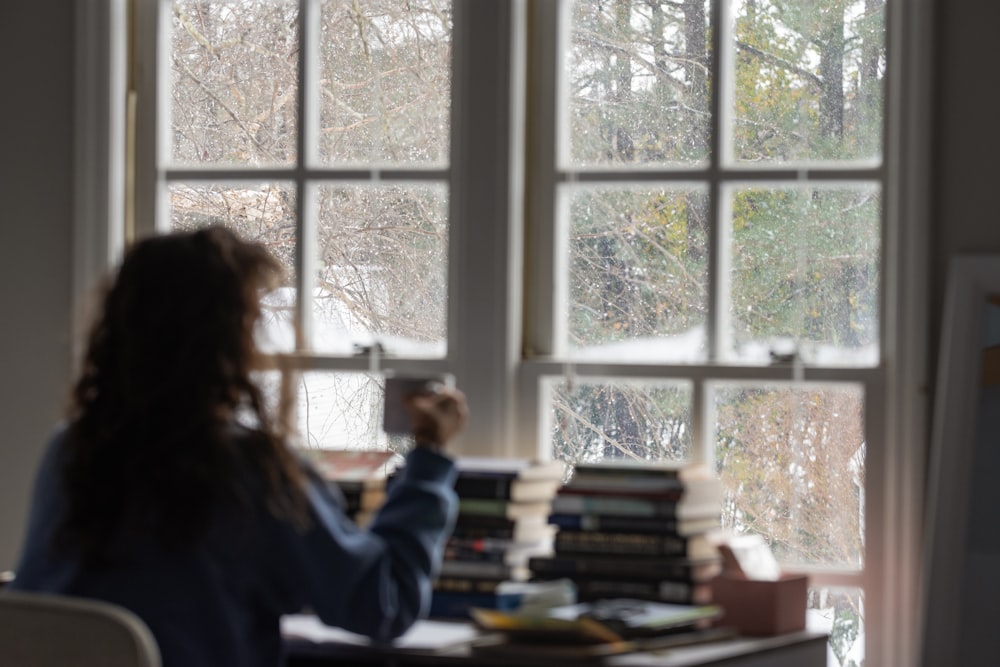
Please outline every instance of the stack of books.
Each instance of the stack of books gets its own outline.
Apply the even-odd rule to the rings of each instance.
[[[531,557],[553,554],[555,527],[548,522],[552,501],[563,480],[565,465],[558,461],[540,462],[523,459],[499,459],[466,457],[457,460],[458,475],[455,486],[459,501],[459,511],[455,528],[446,545],[443,561],[432,599],[431,616],[466,619],[469,607],[500,609],[516,605],[520,597],[506,595],[501,584],[526,581],[530,576],[528,562]]]
[[[389,450],[310,450],[309,454],[316,469],[322,477],[338,486],[345,499],[345,514],[360,526],[365,527],[369,525],[375,513],[385,500],[387,480],[402,460],[401,456]]]
[[[528,565],[533,579],[569,578],[576,584],[579,601],[589,601],[615,597],[625,597],[674,604],[708,604],[711,600],[711,581],[721,570],[721,559],[712,534],[719,529],[723,491],[720,480],[703,465],[606,462],[576,465],[573,476],[552,501],[551,523],[558,527],[553,555],[530,558]]]

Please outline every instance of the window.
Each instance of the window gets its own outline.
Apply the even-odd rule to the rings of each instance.
[[[272,394],[290,396],[307,446],[399,446],[378,429],[382,371],[452,371],[469,397],[473,417],[461,447],[472,454],[554,456],[571,462],[604,458],[690,459],[712,462],[728,488],[725,525],[766,535],[785,566],[811,571],[813,615],[831,631],[831,662],[845,666],[891,654],[885,572],[889,555],[887,468],[898,454],[887,435],[898,325],[894,313],[901,248],[892,221],[897,198],[893,77],[903,70],[888,51],[898,4],[875,0],[490,1],[140,0],[137,5],[138,83],[136,233],[196,227],[219,219],[269,246],[288,266],[287,285],[270,295],[261,341],[276,357]]]
[[[551,288],[530,291],[528,329],[534,355],[523,363],[535,382],[555,454],[571,461],[596,458],[689,458],[713,461],[728,490],[724,526],[764,534],[785,566],[813,569],[811,615],[831,632],[831,664],[859,664],[864,658],[868,544],[865,489],[870,447],[882,446],[864,416],[879,411],[883,247],[885,7],[881,2],[622,2],[541,4],[535,20],[561,28],[552,46],[535,42],[542,70],[556,72],[558,84],[539,91],[529,114],[552,139],[528,167],[532,185],[541,188],[530,224],[539,253],[528,263]]]
[[[380,357],[441,365],[447,355],[450,111],[452,10],[448,2],[370,3],[271,1],[208,2],[183,0],[148,5],[161,40],[154,139],[158,188],[145,204],[156,213],[139,216],[159,229],[193,229],[219,220],[269,247],[287,266],[287,285],[267,297],[267,325],[261,330],[261,344],[271,352],[293,354],[297,366],[282,379],[296,385],[296,415],[305,444],[320,447],[370,445],[377,441]],[[366,375],[352,361],[364,357]],[[343,420],[344,414],[361,414],[357,419]],[[322,354],[326,364],[313,363]]]

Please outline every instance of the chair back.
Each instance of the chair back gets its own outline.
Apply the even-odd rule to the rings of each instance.
[[[152,634],[144,622],[132,612],[118,605],[90,599],[20,591],[2,590],[0,594],[0,664],[21,667],[160,667],[161,663],[158,647]]]

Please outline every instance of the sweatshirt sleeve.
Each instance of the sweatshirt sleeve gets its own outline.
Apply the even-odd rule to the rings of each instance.
[[[344,513],[339,498],[321,482],[311,482],[307,490],[312,512],[312,525],[303,532],[282,523],[276,543],[269,546],[277,560],[271,565],[291,609],[299,605],[307,606],[326,623],[382,641],[401,635],[429,609],[433,579],[439,570],[445,543],[453,527],[457,510],[457,499],[453,489],[456,473],[453,460],[422,448],[417,448],[410,453],[400,474],[391,484],[384,504],[367,530],[359,529]]]

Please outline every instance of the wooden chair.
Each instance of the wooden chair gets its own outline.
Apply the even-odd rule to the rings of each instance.
[[[6,590],[0,590],[0,664],[21,667],[161,667],[160,653],[152,633],[142,620],[132,612],[120,606],[96,600],[56,595]]]

